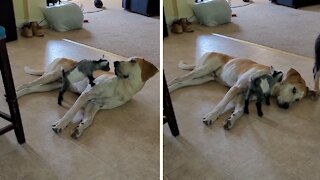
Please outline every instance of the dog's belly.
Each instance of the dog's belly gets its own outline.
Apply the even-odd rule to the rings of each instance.
[[[70,91],[81,94],[86,88],[88,86],[89,82],[90,81],[86,78],[82,80],[71,84],[69,88]]]
[[[234,68],[236,68],[233,66],[224,66],[221,70],[216,73],[216,75],[218,79],[219,82],[229,87],[232,87],[235,83],[236,85],[237,79],[238,81],[238,76],[235,72]]]

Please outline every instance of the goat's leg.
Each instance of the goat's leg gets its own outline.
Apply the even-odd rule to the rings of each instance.
[[[59,93],[58,100],[58,104],[61,105],[63,100],[63,96],[66,91],[70,85],[71,84],[67,81],[66,80],[63,84],[63,85],[60,90]]]
[[[270,95],[266,95],[266,105],[268,105],[269,107],[270,103]]]
[[[89,82],[92,88],[95,84],[94,81],[95,80],[92,74],[90,75],[88,75]]]
[[[251,90],[249,89],[246,94],[245,99],[244,113],[249,114],[249,109],[248,108],[251,95]]]

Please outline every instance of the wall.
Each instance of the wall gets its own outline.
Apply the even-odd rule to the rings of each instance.
[[[193,16],[192,5],[194,4],[194,0],[163,0],[164,9],[166,18],[167,24],[171,24],[173,20],[185,17],[189,18]]]
[[[46,5],[46,0],[13,0],[13,2],[15,14],[16,23],[17,27],[21,27],[21,24],[28,21],[37,21],[39,22],[44,19],[42,12],[40,7],[45,7]]]

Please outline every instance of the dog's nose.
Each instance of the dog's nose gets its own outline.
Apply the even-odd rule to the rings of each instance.
[[[115,67],[119,66],[120,62],[119,61],[115,61],[114,64]]]
[[[289,108],[289,103],[278,103],[278,105],[280,108],[287,109]]]

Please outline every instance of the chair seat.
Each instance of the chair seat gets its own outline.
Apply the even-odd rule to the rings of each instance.
[[[0,26],[0,39],[5,39],[6,37],[5,28],[2,26]]]

